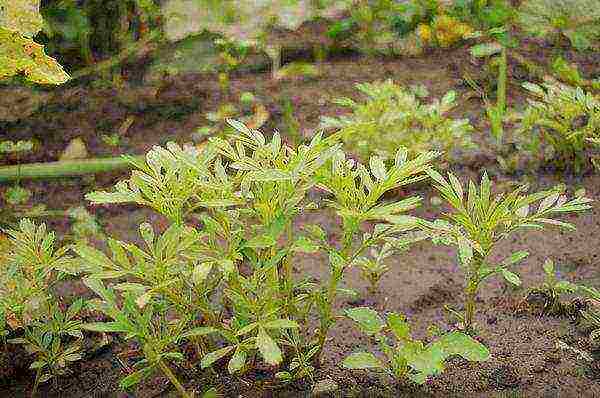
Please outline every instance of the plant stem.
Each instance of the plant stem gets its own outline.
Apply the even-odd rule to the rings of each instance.
[[[19,179],[34,179],[55,178],[79,176],[83,175],[120,170],[125,170],[131,167],[129,161],[121,157],[114,157],[112,158],[105,158],[74,160],[40,163],[23,164],[12,166],[0,167],[0,182],[4,182]]]
[[[170,381],[176,388],[183,398],[193,398],[193,396],[187,392],[183,386],[168,366],[161,360],[158,364],[161,370],[167,377]]]
[[[39,381],[41,376],[41,369],[39,366],[37,370],[36,369],[36,374],[33,388],[31,394],[31,396],[32,398],[36,396],[39,385]]]

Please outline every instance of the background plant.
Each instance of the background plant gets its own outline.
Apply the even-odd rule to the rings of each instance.
[[[590,209],[591,200],[583,196],[577,196],[570,200],[563,194],[564,187],[559,186],[552,189],[531,194],[526,194],[528,186],[523,184],[510,192],[493,195],[491,182],[484,172],[479,186],[470,180],[466,190],[453,173],[448,173],[448,179],[431,169],[426,172],[433,179],[436,188],[452,209],[444,218],[433,222],[421,222],[425,229],[433,238],[435,242],[456,246],[458,261],[465,278],[465,304],[464,315],[460,315],[462,326],[468,333],[474,333],[475,300],[480,286],[489,277],[499,274],[508,282],[516,285],[520,285],[520,278],[508,268],[529,256],[526,251],[516,251],[500,262],[495,264],[489,258],[498,242],[520,229],[525,228],[542,229],[545,224],[555,225],[569,229],[575,229],[571,224],[553,218],[564,213],[578,212]],[[533,208],[533,204],[539,201],[537,208]]]
[[[408,379],[418,384],[424,384],[429,377],[442,373],[447,359],[454,356],[460,356],[469,361],[486,361],[490,355],[486,347],[466,334],[459,332],[452,332],[436,336],[434,340],[428,344],[422,341],[414,339],[411,335],[410,326],[405,316],[392,312],[388,314],[385,323],[376,311],[366,307],[359,307],[346,310],[346,315],[356,322],[361,331],[376,341],[378,351],[385,355],[383,361],[370,352],[355,352],[344,359],[343,366],[349,369],[365,369],[384,372],[393,378],[401,380]],[[394,345],[389,344],[388,332],[392,334],[395,341]]]
[[[63,374],[68,370],[69,363],[81,359],[82,343],[81,321],[77,318],[83,306],[83,300],[77,300],[66,309],[62,302],[52,292],[52,287],[67,275],[74,273],[75,267],[72,259],[67,255],[68,247],[57,247],[55,234],[46,230],[45,224],[37,225],[27,219],[22,219],[17,230],[7,230],[8,241],[3,244],[3,254],[0,258],[0,317],[3,328],[0,332],[9,343],[23,345],[29,354],[35,357],[29,368],[36,370],[36,379],[31,393],[35,396],[39,384]]]
[[[364,161],[374,154],[390,160],[400,147],[407,147],[412,154],[430,150],[443,150],[449,153],[454,149],[466,149],[474,147],[470,135],[472,128],[467,119],[453,119],[446,115],[456,106],[456,92],[450,91],[441,99],[435,99],[429,103],[422,103],[418,95],[390,80],[382,82],[356,84],[357,88],[366,99],[359,103],[349,98],[338,99],[333,102],[349,109],[352,113],[337,118],[331,117],[322,117],[322,128],[336,128],[347,149],[357,154]]]
[[[544,152],[545,160],[553,159],[560,168],[565,169],[572,165],[575,171],[581,171],[589,162],[586,150],[589,142],[599,138],[600,126],[600,100],[590,92],[586,92],[578,87],[573,87],[557,82],[548,82],[540,85],[529,83],[523,85],[530,92],[533,98],[528,100],[529,104],[523,114],[519,131],[525,138],[522,145],[533,153]],[[544,151],[544,144],[548,145]]]
[[[543,264],[544,280],[540,287],[533,288],[529,290],[527,297],[527,302],[541,301],[542,307],[540,312],[556,315],[564,314],[568,309],[566,305],[561,301],[561,297],[565,294],[570,294],[574,293],[578,290],[578,286],[568,281],[559,279],[558,275],[558,271],[555,270],[554,263],[551,259],[546,259]]]
[[[568,38],[572,46],[579,50],[597,48],[597,42],[600,37],[600,13],[599,9],[600,3],[596,0],[526,0],[520,5],[518,20],[522,29],[531,34],[556,40],[561,36]]]

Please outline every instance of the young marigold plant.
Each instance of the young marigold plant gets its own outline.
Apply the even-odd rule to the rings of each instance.
[[[546,158],[555,159],[560,167],[565,168],[570,164],[574,165],[575,170],[579,170],[589,162],[586,156],[586,150],[590,143],[600,139],[600,99],[578,87],[573,87],[559,83],[547,83],[540,85],[528,83],[523,86],[535,97],[529,101],[529,106],[524,113],[520,128],[521,133],[525,138],[526,148],[534,153],[542,152],[543,144],[547,144]]]
[[[584,50],[597,47],[597,41],[600,37],[600,2],[596,0],[526,0],[519,6],[519,23],[524,30],[531,34],[542,37],[556,38],[562,35],[568,38],[573,46],[579,50]]]
[[[441,335],[428,344],[413,338],[410,332],[410,325],[405,316],[393,312],[388,314],[385,323],[376,311],[366,307],[358,307],[346,310],[346,315],[357,323],[362,332],[376,340],[379,353],[384,355],[384,360],[369,352],[356,352],[345,358],[342,364],[346,369],[364,369],[383,372],[399,380],[408,379],[418,384],[424,384],[430,376],[434,376],[443,372],[445,362],[449,357],[460,356],[469,361],[486,361],[490,355],[488,349],[482,344],[466,334],[459,332],[452,332]],[[389,344],[389,332],[393,335],[395,342],[393,346]]]
[[[423,103],[416,94],[390,80],[382,82],[356,84],[357,89],[367,98],[360,103],[348,98],[342,98],[333,102],[349,109],[352,113],[337,118],[329,117],[322,117],[322,128],[336,128],[347,149],[355,153],[363,160],[368,160],[370,156],[377,155],[387,159],[392,159],[399,148],[406,147],[411,154],[432,150],[443,150],[450,154],[453,149],[468,149],[474,147],[470,135],[473,129],[467,119],[453,119],[447,116],[448,112],[455,107],[456,92],[449,91],[441,100],[437,99],[428,104]]]
[[[337,295],[343,290],[344,271],[371,247],[389,242],[396,247],[403,247],[420,238],[404,234],[416,228],[415,219],[402,214],[418,206],[420,198],[410,198],[391,203],[382,203],[383,194],[393,189],[427,177],[425,172],[438,153],[429,151],[410,160],[406,150],[398,151],[393,166],[386,166],[381,158],[372,157],[369,168],[346,159],[334,137],[325,139],[318,133],[308,144],[293,148],[285,144],[277,132],[269,140],[260,132],[234,121],[229,122],[238,133],[229,139],[214,138],[201,150],[170,144],[165,148],[156,147],[147,154],[145,161],[133,161],[136,168],[129,179],[118,183],[114,192],[95,192],[86,196],[95,204],[131,202],[150,207],[169,219],[172,225],[159,236],[147,223],[139,228],[146,248],[110,239],[107,244],[112,252],[111,257],[84,243],[75,247],[88,276],[86,282],[100,297],[92,305],[111,319],[106,323],[87,325],[90,330],[122,333],[138,342],[144,355],[137,371],[123,380],[123,387],[131,386],[156,370],[164,372],[183,395],[189,394],[168,366],[171,361],[185,359],[176,345],[186,340],[194,347],[202,367],[220,366],[225,360],[230,373],[243,373],[254,367],[257,358],[272,366],[288,363],[290,368],[277,374],[284,381],[310,375],[336,318],[333,308]],[[339,244],[332,243],[318,225],[306,225],[301,233],[294,222],[298,216],[320,207],[307,199],[307,193],[317,187],[331,193],[331,199],[322,203],[335,209],[342,221],[343,239]],[[323,284],[294,277],[293,269],[300,266],[298,254],[324,252],[329,259],[330,278]],[[313,334],[307,328],[308,320],[317,317],[319,329]],[[365,226],[378,223],[371,232],[364,233]]]
[[[527,258],[528,253],[524,251],[514,252],[498,263],[492,263],[489,258],[498,242],[520,229],[527,228],[542,229],[544,225],[555,225],[569,229],[576,228],[571,224],[552,218],[565,213],[579,212],[592,208],[589,204],[592,200],[581,195],[569,200],[563,193],[564,188],[560,187],[527,195],[528,185],[522,185],[508,193],[492,194],[492,184],[485,172],[479,186],[470,180],[466,190],[452,173],[448,173],[448,179],[431,169],[426,172],[435,181],[435,186],[452,210],[444,218],[433,222],[421,221],[423,228],[431,235],[435,242],[456,246],[459,263],[465,277],[465,304],[464,315],[460,316],[465,331],[473,333],[476,299],[480,286],[487,278],[499,274],[508,282],[516,285],[520,285],[520,278],[508,268]],[[539,201],[536,209],[533,204]]]
[[[39,384],[65,373],[70,363],[81,359],[81,344],[83,337],[81,330],[81,322],[77,317],[83,306],[83,300],[78,300],[65,310],[57,297],[52,294],[51,289],[53,285],[75,269],[72,259],[67,255],[68,247],[57,248],[55,234],[47,231],[45,224],[37,225],[26,218],[19,223],[19,229],[6,231],[8,239],[3,245],[3,252],[0,256],[0,321],[4,321],[2,337],[9,343],[22,345],[35,359],[29,367],[37,372],[32,394],[35,395]]]

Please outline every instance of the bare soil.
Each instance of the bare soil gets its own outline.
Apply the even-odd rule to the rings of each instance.
[[[330,396],[373,397],[600,397],[600,348],[590,345],[588,336],[572,318],[540,315],[522,304],[528,288],[541,284],[543,259],[554,258],[564,278],[600,288],[600,205],[594,203],[594,210],[583,215],[568,217],[578,228],[577,232],[525,232],[503,243],[497,256],[524,249],[532,253],[519,269],[524,286],[516,290],[495,279],[486,285],[479,296],[477,319],[481,341],[489,347],[493,357],[481,365],[453,359],[443,374],[420,387],[404,385],[372,373],[346,371],[339,365],[346,354],[372,344],[346,320],[341,320],[333,330],[315,381],[330,379],[340,387]],[[241,92],[251,91],[262,100],[272,116],[263,131],[278,129],[286,135],[282,114],[283,100],[292,100],[297,118],[308,137],[318,125],[320,115],[341,112],[329,100],[342,96],[357,96],[353,83],[391,78],[403,84],[425,84],[434,96],[440,96],[452,88],[465,95],[468,91],[461,79],[465,71],[483,79],[480,65],[470,64],[466,47],[445,51],[434,51],[417,58],[368,58],[352,55],[327,60],[318,78],[273,81],[268,71],[233,76],[231,96],[222,96],[214,75],[181,76],[160,87],[133,86],[120,90],[93,89],[79,86],[62,89],[53,102],[25,121],[4,126],[8,138],[34,138],[43,143],[42,149],[20,161],[55,161],[73,137],[83,138],[92,157],[145,152],[152,146],[170,141],[189,142],[194,129],[206,123],[204,113],[215,110],[220,103],[238,98]],[[462,301],[462,279],[451,249],[421,243],[391,262],[391,270],[382,280],[379,293],[369,294],[357,270],[350,270],[345,284],[361,292],[360,300],[338,300],[337,309],[367,304],[381,311],[405,312],[412,322],[417,336],[425,336],[430,323],[447,327],[442,308],[445,303],[460,309]],[[156,376],[130,394],[119,391],[118,382],[132,362],[125,354],[134,347],[116,338],[110,345],[74,365],[71,374],[42,387],[41,397],[159,397],[176,396],[165,377]],[[82,196],[90,190],[110,186],[125,173],[86,178],[22,183],[33,192],[35,201],[60,209],[83,204],[98,218],[107,235],[135,241],[137,227],[141,221],[164,222],[149,211],[129,206],[94,208],[86,204]],[[272,369],[264,369],[242,378],[230,377],[224,369],[214,373],[178,367],[177,372],[190,390],[200,391],[214,385],[225,397],[310,397],[312,385],[306,381],[277,389],[268,384]],[[480,100],[464,97],[455,114],[467,116],[478,129],[482,150],[466,155],[453,166],[463,178],[475,178],[484,167],[499,184],[516,178],[502,175],[487,144],[487,133]],[[0,397],[28,396],[33,378],[26,352],[13,348],[0,352]],[[584,186],[591,198],[600,198],[600,175],[567,176],[523,170],[519,178],[532,181],[534,190],[565,181],[571,190]],[[323,258],[307,256],[296,259],[296,274],[325,279],[328,272]],[[116,131],[128,116],[136,117],[117,150],[106,145],[99,136]],[[598,55],[578,56],[568,53],[588,77],[598,75]],[[59,290],[66,300],[89,294],[79,281],[64,283]],[[334,233],[338,228],[331,214],[318,213],[300,222],[316,222]],[[547,59],[556,49],[539,47],[535,42],[523,50],[537,61]],[[508,89],[513,107],[523,103],[523,95],[515,82]],[[441,210],[426,202],[419,215],[433,219]],[[52,219],[49,224],[63,233],[68,227],[67,219]],[[436,194],[428,189],[414,189],[427,199]],[[524,72],[514,63],[510,71],[517,76]],[[15,164],[14,157],[4,163]]]

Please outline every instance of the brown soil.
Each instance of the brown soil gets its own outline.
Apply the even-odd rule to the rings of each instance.
[[[527,288],[538,285],[542,277],[541,265],[546,257],[553,258],[566,278],[598,287],[600,283],[598,264],[600,252],[600,207],[596,203],[592,212],[568,218],[579,227],[573,234],[557,231],[524,233],[504,242],[497,255],[526,248],[531,254],[519,269],[524,288],[512,289],[497,279],[488,283],[479,296],[477,320],[481,339],[490,349],[493,358],[480,365],[452,359],[443,374],[419,388],[404,385],[363,372],[349,372],[340,367],[341,360],[350,352],[372,344],[346,320],[341,320],[333,331],[315,380],[332,379],[341,387],[333,396],[379,397],[600,397],[600,369],[597,349],[591,346],[586,336],[571,319],[542,316],[520,309]],[[194,129],[205,123],[204,114],[245,91],[251,91],[266,104],[272,117],[263,130],[268,132],[276,128],[286,134],[282,118],[283,99],[291,99],[300,125],[308,136],[318,124],[320,115],[340,112],[329,100],[345,95],[356,96],[353,83],[390,78],[405,84],[424,83],[436,97],[451,89],[466,93],[461,77],[465,70],[477,74],[479,66],[470,64],[465,47],[449,51],[436,51],[418,58],[371,59],[355,56],[332,60],[322,65],[322,74],[319,78],[273,81],[268,72],[234,76],[231,98],[221,95],[214,76],[182,76],[159,89],[155,97],[152,88],[132,87],[119,91],[75,87],[64,89],[51,104],[23,122],[5,126],[8,138],[37,138],[44,145],[26,161],[54,161],[72,138],[83,137],[92,156],[115,155],[119,153],[145,153],[151,146],[169,141],[189,142]],[[368,305],[382,311],[405,312],[413,323],[416,335],[424,337],[429,324],[446,325],[442,308],[445,303],[460,309],[462,280],[451,249],[421,243],[395,259],[391,270],[382,280],[379,294],[369,294],[357,270],[350,270],[345,284],[361,292],[361,300],[340,300],[337,307]],[[109,346],[74,366],[72,374],[41,388],[41,397],[121,397],[132,396],[119,391],[118,380],[125,375],[124,364],[116,355],[133,347],[117,339]],[[310,397],[311,385],[305,382],[275,390],[257,381],[270,375],[258,373],[242,378],[231,378],[225,371],[215,374],[180,368],[177,372],[190,390],[201,390],[214,385],[226,397]],[[83,195],[93,189],[111,186],[122,174],[92,178],[23,183],[34,192],[34,200],[59,209],[85,204]],[[487,135],[480,100],[465,99],[457,108],[457,114],[467,115],[481,131],[479,139],[484,149],[455,166],[464,178],[476,176],[484,166],[499,183],[511,180],[499,172],[493,155],[485,146]],[[107,234],[126,240],[135,240],[138,223],[143,221],[162,222],[150,212],[130,206],[90,208],[98,218]],[[0,353],[0,397],[26,397],[33,381],[25,353],[13,349]],[[566,179],[570,189],[585,187],[590,197],[600,199],[600,176],[560,176],[529,175],[536,190]],[[144,397],[175,396],[166,378],[157,376],[141,386],[133,396]],[[297,274],[326,278],[327,268],[322,258],[308,257],[298,258]],[[117,150],[100,141],[100,134],[115,131],[129,115],[136,117]],[[89,294],[80,282],[69,282],[59,289],[66,298]],[[330,214],[320,213],[300,222],[317,222],[332,232],[337,229]],[[588,76],[600,73],[593,57],[576,59]],[[510,89],[510,99],[513,106],[523,103],[523,96],[515,83]],[[418,212],[425,217],[434,218],[440,209],[427,205]],[[50,226],[64,232],[68,226],[68,221],[53,219]],[[591,353],[595,361],[590,362],[566,346]],[[546,48],[530,55],[543,60],[552,50]],[[428,199],[435,193],[425,189],[416,191]]]

